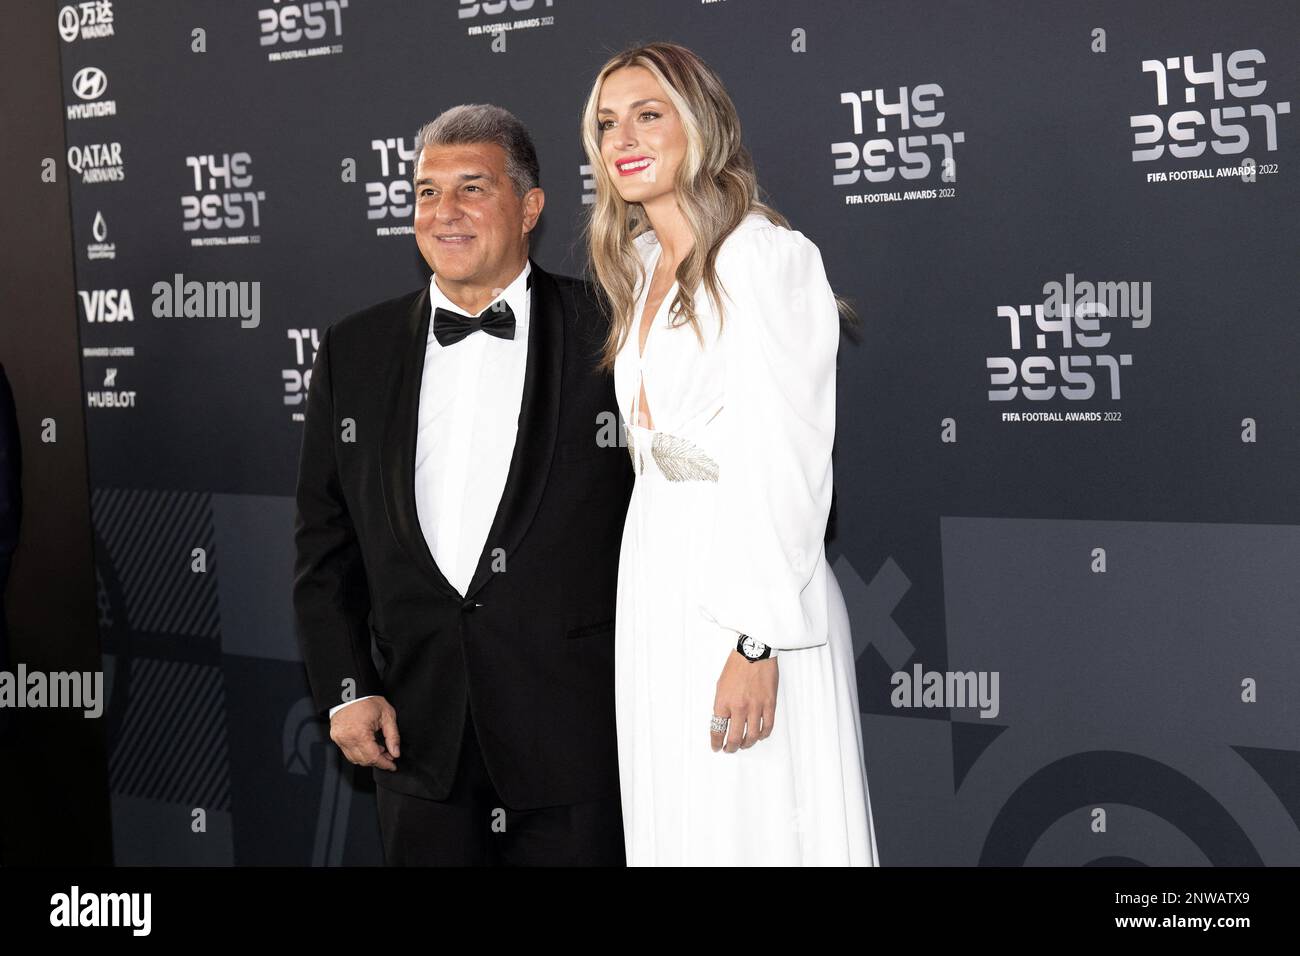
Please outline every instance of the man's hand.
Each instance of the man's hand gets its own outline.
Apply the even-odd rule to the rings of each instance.
[[[723,748],[728,753],[735,753],[739,748],[747,749],[759,740],[766,739],[772,732],[778,683],[778,661],[773,658],[751,663],[739,651],[733,649],[729,653],[717,686],[713,714],[730,718],[725,737],[722,732],[710,733],[711,747],[715,753]]]
[[[400,745],[395,709],[381,696],[373,696],[353,703],[337,711],[330,720],[330,737],[340,748],[345,757],[354,765],[378,767],[396,772],[395,760],[400,756]],[[376,739],[376,732],[382,733],[384,747]]]

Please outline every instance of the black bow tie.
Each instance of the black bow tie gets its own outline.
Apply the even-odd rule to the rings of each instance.
[[[480,330],[503,339],[513,339],[515,335],[515,317],[508,303],[503,298],[486,309],[479,316],[473,317],[445,308],[437,307],[434,314],[434,336],[443,347],[450,346],[476,331]]]

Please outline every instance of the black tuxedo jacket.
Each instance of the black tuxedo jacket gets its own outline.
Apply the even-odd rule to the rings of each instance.
[[[319,345],[309,389],[296,495],[294,600],[297,634],[316,706],[321,712],[352,698],[379,693],[395,708],[400,740],[398,771],[373,770],[377,785],[432,799],[445,799],[453,781],[468,699],[486,764],[504,802],[519,809],[584,801],[618,794],[613,659],[615,601],[620,542],[633,479],[629,455],[618,443],[621,429],[611,375],[593,370],[607,328],[589,283],[546,273],[532,260],[528,354],[516,444],[502,498],[468,593],[462,598],[436,566],[418,522],[413,486],[419,392],[430,316],[428,287],[346,317],[327,330]]]

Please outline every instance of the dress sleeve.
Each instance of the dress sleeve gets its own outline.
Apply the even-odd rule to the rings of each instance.
[[[797,231],[763,227],[729,238],[717,260],[719,277],[726,289],[724,320],[718,346],[723,349],[725,374],[723,408],[718,418],[721,461],[711,557],[700,594],[701,611],[718,626],[745,634],[780,650],[815,646],[827,642],[824,538],[832,495],[832,454],[836,409],[836,362],[839,340],[839,312],[816,245]]]

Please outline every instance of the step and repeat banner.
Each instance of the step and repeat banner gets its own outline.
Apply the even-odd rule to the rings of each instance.
[[[718,71],[736,102],[767,198],[820,247],[831,282],[864,319],[840,351],[835,520],[827,548],[852,614],[868,776],[884,865],[1300,864],[1300,424],[1300,338],[1296,330],[1300,7],[1291,2],[1075,3],[471,0],[103,0],[50,5],[61,46],[106,697],[115,855],[119,864],[366,864],[382,862],[370,774],[343,762],[312,706],[292,630],[293,494],[309,372],[324,329],[348,313],[428,282],[412,231],[413,136],[418,126],[459,102],[491,102],[512,110],[534,133],[547,201],[532,253],[550,271],[583,273],[579,230],[593,190],[577,127],[594,72],[616,50],[659,38],[689,45]]]

